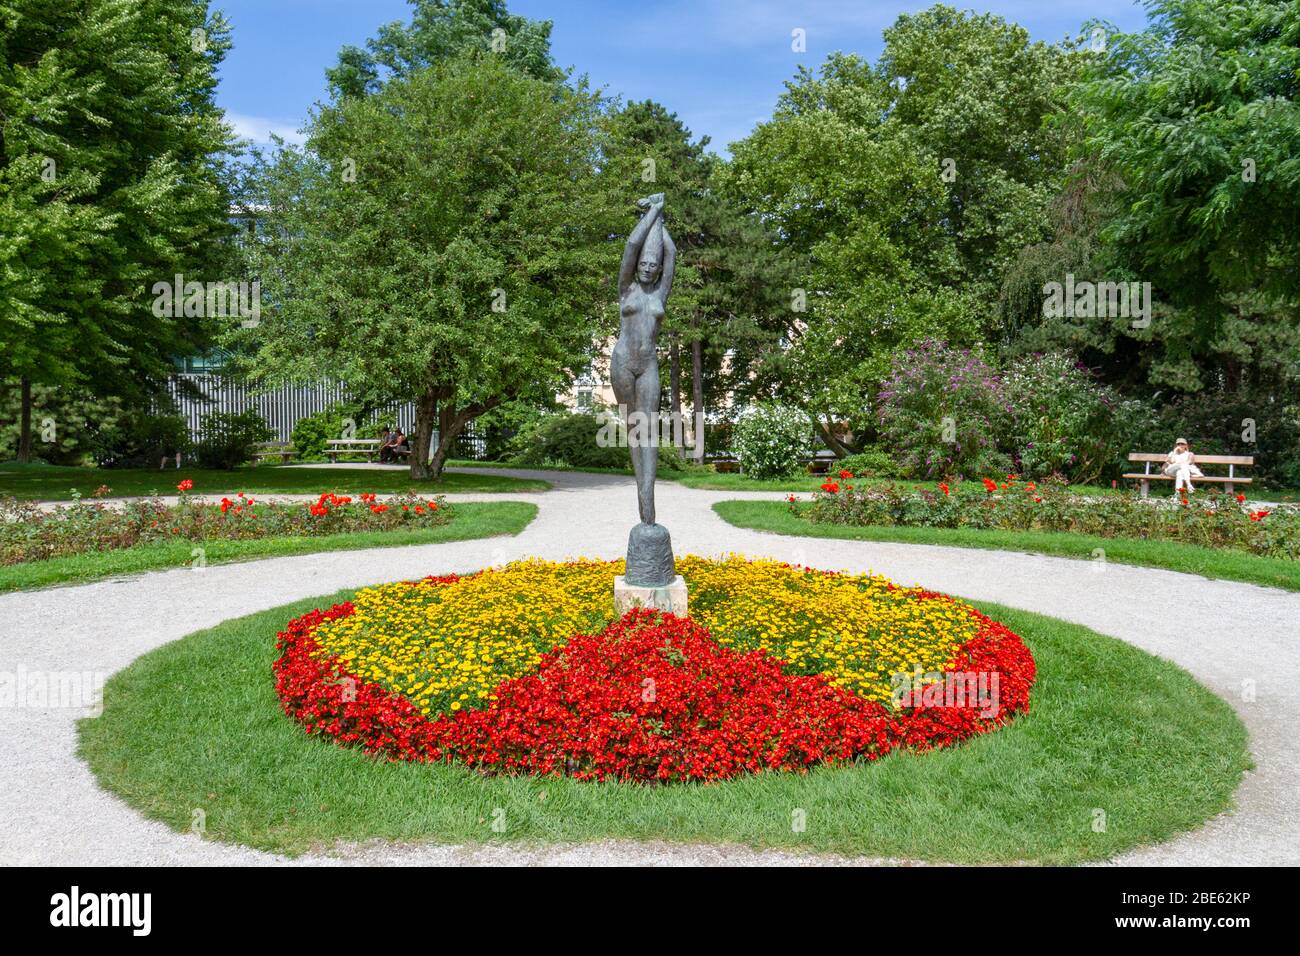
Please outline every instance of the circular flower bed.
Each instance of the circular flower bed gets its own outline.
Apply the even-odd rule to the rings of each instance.
[[[464,577],[450,576],[362,589],[352,601],[296,618],[281,634],[276,686],[285,711],[308,729],[395,759],[458,760],[487,772],[569,774],[580,778],[660,781],[724,779],[764,769],[801,770],[813,765],[877,757],[897,747],[930,748],[993,729],[1027,708],[1035,671],[1032,656],[1017,636],[971,607],[941,594],[899,587],[877,576],[837,574],[733,557],[719,562],[690,557],[677,563],[690,588],[691,619],[638,609],[613,622],[611,582],[622,562],[522,562]]]

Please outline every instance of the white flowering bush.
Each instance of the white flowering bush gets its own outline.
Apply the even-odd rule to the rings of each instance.
[[[755,478],[776,478],[793,474],[799,470],[802,459],[808,454],[813,436],[813,427],[810,417],[801,409],[770,403],[761,403],[746,408],[741,414],[732,432],[732,450],[740,462],[743,473]]]

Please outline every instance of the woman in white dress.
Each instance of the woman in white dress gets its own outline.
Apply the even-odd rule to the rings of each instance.
[[[1172,451],[1168,454],[1166,463],[1162,473],[1175,479],[1175,489],[1174,493],[1176,497],[1184,490],[1190,494],[1194,490],[1191,479],[1195,477],[1202,477],[1204,473],[1195,465],[1195,456],[1190,450],[1186,439],[1178,438]]]

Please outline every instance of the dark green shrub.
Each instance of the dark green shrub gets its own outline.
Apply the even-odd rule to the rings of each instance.
[[[92,456],[101,467],[157,468],[163,456],[189,455],[193,445],[187,421],[178,414],[160,414],[142,413],[136,416],[122,417],[106,427],[98,429],[93,433]]]
[[[525,425],[511,442],[511,463],[521,466],[564,466],[576,468],[630,468],[630,452],[621,441],[613,442],[608,439],[623,435],[623,430],[604,414],[586,413],[547,415]]]
[[[525,424],[510,444],[510,464],[521,467],[554,467],[620,469],[631,468],[630,450],[626,445],[625,430],[614,412],[583,413],[547,415]],[[677,449],[670,445],[661,445],[658,456],[661,468],[674,471],[682,466]]]
[[[251,460],[255,445],[271,440],[272,432],[258,412],[253,409],[238,413],[212,413],[203,419],[200,429],[200,438],[195,450],[200,467],[230,470]]]
[[[898,466],[884,449],[869,447],[860,452],[850,455],[831,464],[831,472],[837,473],[841,470],[851,471],[857,478],[893,478],[904,477]]]

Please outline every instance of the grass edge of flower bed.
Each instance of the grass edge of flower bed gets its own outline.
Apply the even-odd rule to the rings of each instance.
[[[319,536],[288,536],[254,539],[214,539],[202,542],[207,564],[212,565],[324,552],[431,544],[519,533],[537,516],[537,506],[528,502],[466,502],[454,504],[452,521],[430,528],[356,532]],[[88,553],[0,567],[0,593],[90,582],[114,576],[188,567],[192,559],[192,549],[200,545],[199,541],[175,540],[110,551]]]
[[[104,715],[79,721],[79,753],[106,788],[152,819],[186,832],[195,808],[204,809],[209,838],[287,854],[370,840],[529,844],[619,839],[730,844],[960,863],[1072,863],[1105,858],[1191,830],[1232,805],[1232,795],[1250,763],[1246,729],[1230,706],[1174,664],[1075,624],[987,603],[970,602],[1026,639],[1041,667],[1030,714],[960,746],[918,755],[903,753],[850,767],[752,775],[722,784],[656,787],[531,777],[482,777],[459,766],[381,761],[306,734],[281,711],[271,675],[275,631],[293,616],[349,598],[342,591],[225,622],[145,654],[107,682]],[[789,824],[792,809],[805,809],[808,828],[796,834]],[[1092,830],[1093,809],[1105,808],[1110,822],[1102,834]],[[504,834],[491,830],[499,807],[510,822]]]
[[[791,536],[917,544],[1038,553],[1052,556],[1093,560],[1093,549],[1102,548],[1108,562],[1155,568],[1300,592],[1300,563],[1228,550],[1205,548],[1180,542],[1088,536],[1065,532],[1009,531],[991,529],[840,525],[815,522],[792,515],[786,502],[733,500],[714,503],[713,509],[724,521],[736,527]]]

